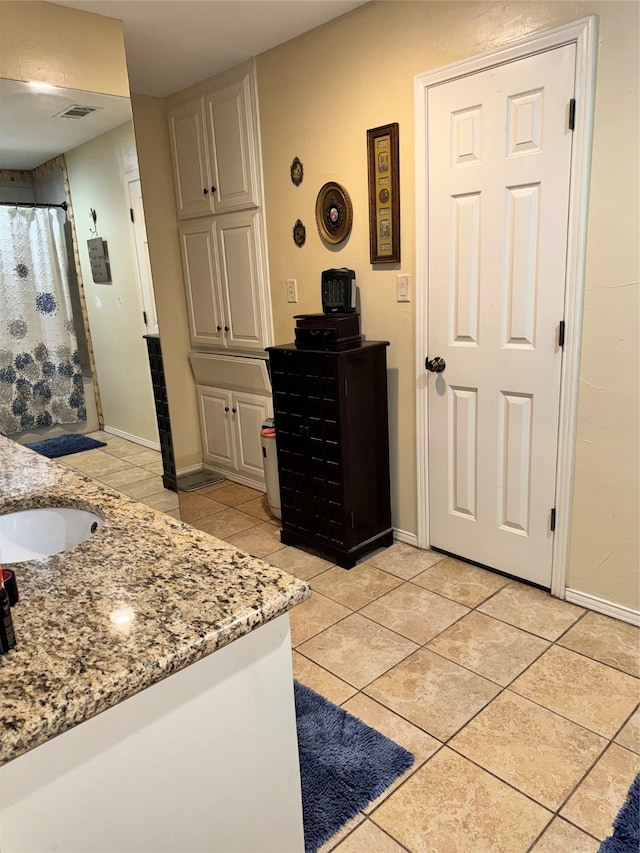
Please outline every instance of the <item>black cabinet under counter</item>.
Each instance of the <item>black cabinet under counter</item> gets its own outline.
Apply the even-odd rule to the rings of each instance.
[[[163,473],[162,478],[164,487],[178,492],[176,473],[175,457],[173,448],[164,369],[159,335],[155,334],[143,335],[146,341],[149,359],[155,408],[163,467]]]

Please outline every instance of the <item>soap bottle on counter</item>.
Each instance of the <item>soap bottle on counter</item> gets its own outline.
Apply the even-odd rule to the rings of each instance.
[[[4,586],[2,571],[2,567],[0,565],[0,654],[4,654],[16,646],[16,641],[11,612],[9,598],[8,594]]]

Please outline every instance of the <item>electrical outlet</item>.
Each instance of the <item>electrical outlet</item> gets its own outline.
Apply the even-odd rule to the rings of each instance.
[[[398,274],[397,277],[397,302],[411,302],[411,295],[410,291],[411,287],[411,275]]]
[[[296,279],[286,279],[287,297],[287,301],[290,303],[298,303],[297,287],[297,283]]]

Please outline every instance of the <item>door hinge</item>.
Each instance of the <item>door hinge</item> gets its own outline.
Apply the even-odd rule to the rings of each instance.
[[[558,344],[560,348],[564,348],[565,338],[565,321],[561,320],[559,323],[558,340]]]
[[[569,103],[569,130],[574,130],[575,128],[576,104],[576,100],[572,98]]]
[[[146,311],[143,310],[143,318],[145,326],[148,325],[147,315]]]
[[[550,531],[554,531],[556,527],[556,509],[555,507],[551,509],[550,520]]]
[[[135,219],[134,218],[134,211],[131,207],[130,209],[130,218],[132,223],[134,223]]]

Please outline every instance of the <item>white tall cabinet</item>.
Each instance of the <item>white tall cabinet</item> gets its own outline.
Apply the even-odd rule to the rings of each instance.
[[[260,204],[259,140],[257,130],[253,68],[245,74],[244,65],[240,71],[240,78],[226,86],[211,80],[212,89],[169,111],[169,127],[174,169],[174,186],[178,219],[187,218],[242,209]]]
[[[273,336],[263,209],[260,146],[254,62],[247,63],[171,97],[167,103],[178,229],[192,350],[191,365],[199,352],[224,357],[215,359],[215,377],[210,378],[211,370],[196,379],[205,466],[222,472],[231,479],[264,489],[264,476],[261,456],[260,425],[271,409],[271,390],[265,366],[265,348],[273,343]],[[234,384],[238,378],[237,358],[247,360],[247,372],[264,378],[249,388]]]

